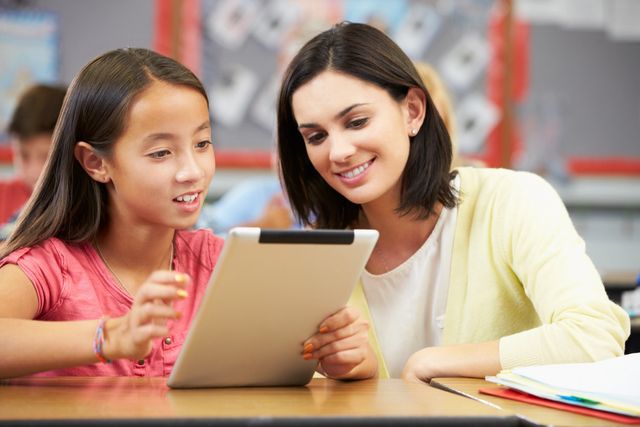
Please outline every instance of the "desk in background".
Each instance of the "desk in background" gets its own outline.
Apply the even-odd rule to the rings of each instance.
[[[526,426],[531,424],[507,411],[503,411],[466,398],[421,384],[405,382],[401,380],[377,380],[342,382],[324,379],[315,379],[306,387],[196,389],[188,390],[168,390],[165,378],[87,377],[37,378],[0,381],[0,424],[47,425],[162,425],[257,425],[261,426],[284,425],[324,425],[339,426],[343,425],[404,426],[414,425],[447,426],[461,425],[486,426]]]

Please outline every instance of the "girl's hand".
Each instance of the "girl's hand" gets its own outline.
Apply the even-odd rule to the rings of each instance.
[[[306,360],[318,359],[320,363],[318,371],[331,378],[367,378],[375,375],[377,371],[377,361],[368,343],[368,322],[363,319],[355,308],[346,307],[326,318],[320,325],[318,332],[303,343],[303,351],[302,355]]]
[[[129,312],[123,317],[111,319],[105,324],[105,342],[103,348],[103,355],[110,359],[141,359],[147,356],[151,351],[154,339],[169,335],[168,320],[177,319],[182,315],[171,306],[173,301],[188,297],[184,288],[191,279],[186,274],[163,270],[152,273],[135,295],[133,304]]]

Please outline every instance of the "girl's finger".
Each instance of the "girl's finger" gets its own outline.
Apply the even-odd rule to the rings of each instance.
[[[131,332],[131,336],[134,343],[138,346],[146,345],[149,341],[154,339],[163,337],[169,335],[170,332],[168,326],[154,323],[147,323],[134,328]]]
[[[166,302],[169,302],[174,300],[186,298],[188,294],[184,289],[171,285],[152,283],[147,282],[140,288],[135,296],[134,301],[139,304],[143,304],[150,301],[157,300],[162,300]]]
[[[156,270],[147,278],[147,282],[153,282],[161,284],[172,284],[179,287],[182,287],[191,280],[189,274],[168,270]]]
[[[132,308],[132,313],[137,325],[143,325],[152,322],[163,324],[168,320],[178,318],[179,314],[172,306],[161,303],[148,302],[139,306]]]

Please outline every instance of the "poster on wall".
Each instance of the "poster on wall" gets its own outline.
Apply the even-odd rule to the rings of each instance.
[[[3,66],[0,75],[0,148],[6,148],[8,138],[5,132],[13,110],[20,95],[30,85],[36,83],[55,83],[58,78],[59,69],[58,46],[58,20],[55,14],[47,12],[17,11],[0,11],[0,62]]]
[[[249,153],[269,154],[275,144],[275,117],[276,101],[282,72],[301,47],[314,36],[335,24],[344,21],[365,23],[375,26],[396,41],[412,60],[431,64],[449,85],[454,107],[471,94],[484,92],[489,49],[486,37],[487,26],[494,0],[472,0],[453,7],[450,0],[333,0],[319,1],[297,0],[196,0],[198,11],[191,21],[184,21],[181,28],[198,28],[202,43],[192,46],[182,44],[182,51],[201,51],[200,65],[196,70],[210,96],[212,118],[215,125],[215,141],[218,153],[225,152],[240,156]],[[473,123],[479,126],[464,134],[470,137],[465,154],[481,158],[488,154],[484,136],[497,121],[491,116],[474,117]],[[157,34],[163,34],[172,22],[170,13],[166,20],[158,20]],[[456,55],[450,54],[457,44],[461,44]],[[159,4],[171,5],[168,0],[157,0]],[[184,7],[191,3],[185,0]]]

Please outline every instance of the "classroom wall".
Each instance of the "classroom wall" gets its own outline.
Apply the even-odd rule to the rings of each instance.
[[[123,47],[136,47],[151,48],[153,40],[155,0],[32,0],[23,2],[37,8],[55,12],[59,17],[60,45],[60,80],[68,84],[82,66],[92,58],[112,49]]]
[[[543,114],[536,111],[551,97],[551,112],[557,113],[560,126],[556,149],[550,153],[564,156],[572,154],[596,156],[618,155],[627,156],[640,156],[640,75],[640,42],[612,42],[602,31],[570,30],[550,25],[535,25],[531,27],[530,100],[519,107],[520,113]],[[587,248],[599,270],[638,270],[640,266],[640,179],[633,177],[622,178],[568,179],[560,175],[553,183],[567,204],[576,226],[587,242]],[[107,50],[119,47],[153,47],[155,0],[24,0],[20,2],[0,3],[0,7],[14,3],[55,12],[59,16],[60,38],[60,81],[67,83],[88,60]],[[266,171],[238,170],[218,170],[213,186],[213,195],[217,197],[227,189],[248,176],[270,174]],[[223,129],[218,136],[223,139],[246,138],[249,146],[259,145],[268,147],[273,141],[270,132],[257,132],[255,125],[242,133],[225,133]],[[248,64],[255,67],[260,64],[275,67],[275,57],[266,62],[257,40],[249,40],[247,47],[248,58],[255,59]],[[436,42],[427,59],[439,58],[444,48]],[[229,59],[224,56],[204,59],[211,61],[214,68]],[[443,40],[466,27],[461,26],[446,30]],[[9,173],[6,165],[0,168],[0,175]]]

